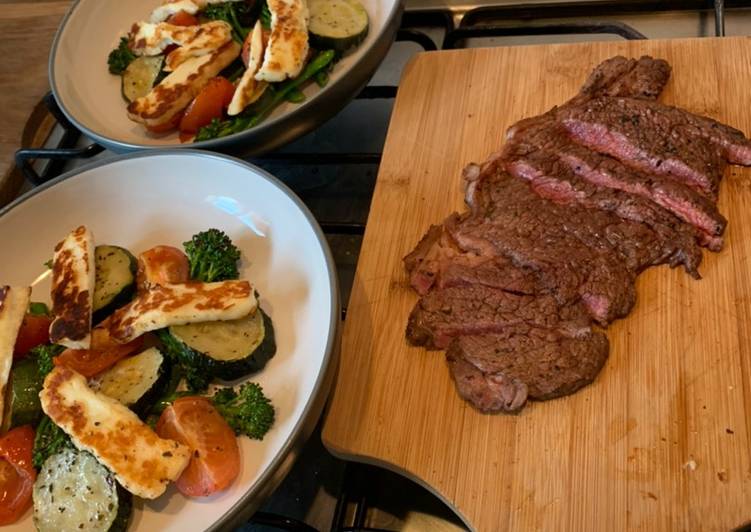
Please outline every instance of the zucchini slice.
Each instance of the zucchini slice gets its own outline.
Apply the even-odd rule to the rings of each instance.
[[[40,374],[37,358],[32,354],[15,363],[12,368],[9,381],[8,404],[8,414],[4,421],[8,429],[27,424],[36,425],[42,417],[42,412],[39,395],[43,385],[43,378]]]
[[[127,406],[137,413],[143,413],[163,391],[169,379],[170,373],[168,366],[169,362],[156,347],[152,347],[136,355],[122,360],[90,382],[92,389],[99,391]]]
[[[125,99],[129,102],[144,96],[150,92],[160,74],[164,60],[164,56],[159,55],[157,56],[142,56],[137,58],[130,63],[122,74],[122,93]]]
[[[271,319],[259,308],[254,314],[237,320],[199,323],[169,327],[169,333],[181,348],[179,355],[183,364],[206,367],[212,376],[224,380],[233,380],[262,369],[276,351],[276,346]]]
[[[131,495],[119,486],[111,473],[90,454],[69,448],[48,458],[42,467],[33,486],[33,520],[38,532],[54,532],[80,530],[87,532],[112,532],[124,530],[130,517],[131,503]]]
[[[309,23],[308,28],[311,45],[320,50],[332,49],[340,53],[344,52],[360,44],[368,34],[369,24],[367,12],[359,0],[309,0],[308,4],[309,12]]]
[[[93,301],[93,320],[95,324],[101,321],[117,308],[129,302],[135,292],[137,265],[137,260],[129,251],[122,247],[105,245],[95,247],[95,267],[96,271]]]

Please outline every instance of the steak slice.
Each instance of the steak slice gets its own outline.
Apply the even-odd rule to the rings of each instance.
[[[435,286],[439,288],[472,284],[478,284],[522,294],[533,294],[539,291],[535,276],[516,267],[506,258],[498,256],[483,256],[462,251],[442,225],[433,225],[411,253],[404,258],[405,267],[410,276],[410,284],[420,295],[424,295]]]
[[[722,240],[718,238],[724,231],[727,221],[719,212],[715,204],[685,185],[657,175],[649,175],[627,167],[615,159],[592,151],[572,141],[565,129],[553,120],[541,117],[536,124],[529,123],[529,127],[517,131],[513,138],[505,145],[504,158],[510,163],[506,166],[512,174],[525,178],[530,178],[513,171],[517,166],[534,167],[548,178],[558,177],[565,178],[572,172],[595,186],[615,189],[650,200],[707,235],[701,240],[716,249],[721,246]]]
[[[561,305],[550,294],[524,295],[511,293],[503,290],[475,284],[432,290],[418,301],[410,314],[406,331],[407,338],[412,345],[424,345],[429,349],[445,349],[456,336],[475,335],[501,332],[511,326],[526,324],[541,328],[561,330],[563,334],[574,337],[589,333],[590,321],[585,309],[579,304]]]
[[[671,67],[666,61],[648,56],[643,56],[639,59],[628,59],[622,56],[615,56],[600,63],[592,72],[581,89],[579,95],[574,99],[581,100],[601,96],[618,96],[654,100],[659,96],[670,77]]]
[[[459,394],[476,408],[484,413],[513,412],[521,409],[528,398],[545,400],[569,394],[592,382],[603,366],[608,356],[609,343],[606,336],[602,332],[591,331],[573,338],[555,330],[519,325],[510,327],[498,334],[461,336],[452,341],[446,353],[446,358]]]
[[[534,272],[542,288],[554,294],[561,303],[571,303],[581,298],[594,318],[603,324],[628,314],[635,300],[634,280],[636,271],[654,258],[640,255],[645,251],[650,254],[649,246],[623,246],[639,233],[638,238],[650,237],[647,227],[637,224],[630,224],[607,212],[583,208],[577,205],[559,205],[540,197],[522,180],[510,176],[498,166],[486,166],[471,184],[475,208],[472,213],[448,219],[444,224],[462,250],[482,255],[505,257],[521,270]]]
[[[725,150],[706,137],[696,134],[697,128],[681,118],[680,113],[691,114],[683,111],[659,117],[654,110],[664,107],[657,103],[625,98],[596,98],[579,105],[564,106],[556,111],[557,117],[576,141],[598,152],[609,155],[632,167],[647,173],[665,176],[688,186],[715,202],[725,165]]]

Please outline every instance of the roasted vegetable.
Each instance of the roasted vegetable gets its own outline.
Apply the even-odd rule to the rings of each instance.
[[[99,323],[116,309],[130,301],[135,292],[137,263],[135,258],[127,249],[117,246],[101,245],[95,247],[95,267],[96,271],[93,301],[93,323]]]
[[[38,425],[36,431],[34,442],[32,462],[35,467],[40,468],[49,457],[72,445],[69,436],[51,420],[48,416],[44,415]]]
[[[253,104],[247,107],[241,114],[226,120],[214,120],[208,125],[201,128],[196,136],[194,141],[200,141],[223,137],[246,130],[258,124],[263,120],[281,103],[286,100],[288,94],[312,78],[318,73],[327,69],[336,56],[336,51],[328,50],[319,53],[308,63],[298,77],[277,84],[269,85],[261,98]]]
[[[30,302],[29,306],[28,313],[35,316],[51,316],[51,312],[46,304],[41,302]]]
[[[92,388],[106,395],[115,399],[140,415],[145,413],[163,392],[170,379],[169,359],[163,356],[157,348],[152,347],[136,355],[122,359],[113,366],[92,380],[90,384]]]
[[[118,485],[112,474],[89,453],[69,448],[55,454],[45,461],[34,485],[33,497],[34,505],[34,524],[39,532],[55,532],[80,530],[84,531],[119,532],[126,530],[132,507],[130,494]]]
[[[237,391],[232,388],[224,388],[217,391],[211,398],[214,406],[238,435],[245,435],[253,439],[261,440],[272,426],[275,418],[275,410],[269,399],[264,395],[262,387],[256,383],[245,383]]]
[[[271,402],[265,395],[261,386],[256,383],[247,383],[242,385],[236,390],[230,387],[217,389],[209,398],[214,406],[224,418],[237,435],[245,435],[253,439],[262,440],[275,421],[275,410]],[[174,392],[157,402],[151,412],[151,416],[157,417],[171,404],[180,397],[189,397],[197,394],[183,391],[184,392]]]
[[[206,391],[212,378],[204,359],[192,356],[184,349],[184,345],[170,334],[167,329],[161,329],[155,333],[161,341],[167,354],[171,359],[173,364],[179,368],[181,374],[185,379],[188,388],[191,392],[198,393]]]
[[[248,2],[240,1],[229,1],[217,3],[209,4],[202,10],[201,15],[205,18],[211,20],[221,20],[226,22],[232,27],[233,37],[236,41],[242,43],[252,27],[249,19],[252,7]]]
[[[32,354],[14,363],[10,375],[8,387],[9,391],[7,405],[8,413],[2,421],[8,430],[22,425],[36,425],[43,415],[38,394],[42,388],[44,378],[40,374],[38,364],[38,358]]]
[[[310,44],[317,49],[334,49],[340,54],[360,44],[366,37],[368,33],[369,23],[367,12],[359,0],[309,0],[308,7],[310,13],[309,24]]]
[[[34,356],[37,361],[39,374],[42,379],[54,368],[53,358],[62,353],[66,347],[55,344],[47,344],[45,345],[41,345],[34,348],[30,351],[30,356]]]
[[[119,75],[123,73],[131,62],[136,59],[136,55],[132,51],[129,46],[127,37],[122,37],[117,48],[111,51],[107,60],[110,73],[117,75]]]
[[[238,279],[239,275],[237,264],[240,258],[240,251],[225,233],[217,229],[212,228],[194,235],[191,240],[183,244],[189,260],[191,279],[206,282],[211,282]]]
[[[273,326],[269,317],[259,308],[254,314],[237,320],[200,323],[168,327],[168,333],[171,338],[171,347],[175,352],[175,356],[180,359],[184,368],[200,368],[201,372],[223,380],[235,380],[262,369],[276,352],[276,346]]]

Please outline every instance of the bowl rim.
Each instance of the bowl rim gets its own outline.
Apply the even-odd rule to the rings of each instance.
[[[269,141],[269,147],[260,150],[265,152],[291,141],[305,133],[332,116],[352,99],[367,82],[384,57],[390,46],[384,46],[385,42],[394,38],[403,10],[403,0],[395,0],[383,23],[370,46],[359,60],[351,66],[347,77],[340,78],[321,88],[315,95],[298,105],[290,112],[268,119],[253,127],[224,137],[197,142],[162,145],[124,141],[97,132],[79,122],[66,106],[59,95],[55,71],[55,63],[62,34],[69,20],[83,0],[73,0],[55,32],[48,60],[48,77],[52,94],[63,115],[79,130],[98,143],[110,149],[121,153],[136,150],[202,149],[213,150],[236,150],[239,142],[267,130],[269,135],[275,129],[291,130],[289,122],[292,118],[307,114],[317,117],[315,123],[296,128],[295,134],[287,134],[287,138],[279,142]],[[316,100],[323,109],[329,109],[333,105],[337,107],[334,111],[310,110],[310,104]],[[325,98],[327,94],[332,94],[332,98]],[[347,90],[341,87],[354,88]]]
[[[339,353],[337,348],[341,315],[338,279],[334,260],[323,231],[311,212],[298,196],[283,182],[262,168],[238,158],[197,149],[162,149],[155,152],[145,151],[118,155],[102,160],[90,162],[67,172],[30,190],[0,209],[0,226],[4,216],[32,197],[66,180],[95,169],[125,161],[138,159],[170,156],[187,157],[207,157],[223,163],[230,163],[255,172],[258,176],[274,185],[295,204],[309,223],[323,252],[329,283],[331,306],[328,334],[321,369],[303,409],[291,432],[269,465],[252,486],[223,514],[206,531],[225,529],[251,515],[262,501],[283,479],[297,458],[302,447],[318,422],[325,403],[331,391],[333,378],[338,364]]]

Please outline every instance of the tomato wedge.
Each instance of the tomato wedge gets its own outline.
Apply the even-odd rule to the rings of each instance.
[[[23,358],[32,348],[49,342],[49,329],[52,319],[46,316],[26,314],[19,330],[14,349],[13,358],[16,359]]]
[[[240,455],[236,437],[233,431],[207,398],[199,397],[184,397],[178,399],[161,414],[156,426],[156,432],[160,437],[173,439],[189,446],[193,449],[193,454],[187,467],[176,482],[177,489],[186,496],[195,497],[204,497],[223,490],[230,486],[240,471]]]
[[[120,360],[140,349],[143,345],[143,337],[139,337],[128,343],[113,346],[109,346],[104,349],[67,349],[52,360],[56,366],[64,366],[74,370],[87,378],[98,374],[112,366]]]
[[[199,23],[198,19],[194,16],[183,10],[181,10],[168,18],[167,22],[173,25],[182,26],[189,26],[198,25]]]
[[[186,109],[179,126],[180,131],[184,133],[197,133],[200,128],[210,123],[213,118],[222,118],[224,109],[229,106],[235,91],[235,87],[230,81],[223,77],[219,76],[211,79],[198,94]]]
[[[30,506],[32,501],[32,488],[37,474],[32,465],[32,451],[35,433],[31,426],[27,425],[15,428],[4,435],[0,440],[0,525],[8,525],[18,520]]]
[[[137,283],[139,290],[147,289],[149,285],[154,284],[160,285],[165,284],[187,282],[189,278],[189,262],[187,256],[180,249],[170,246],[158,245],[140,254],[138,260]]]

